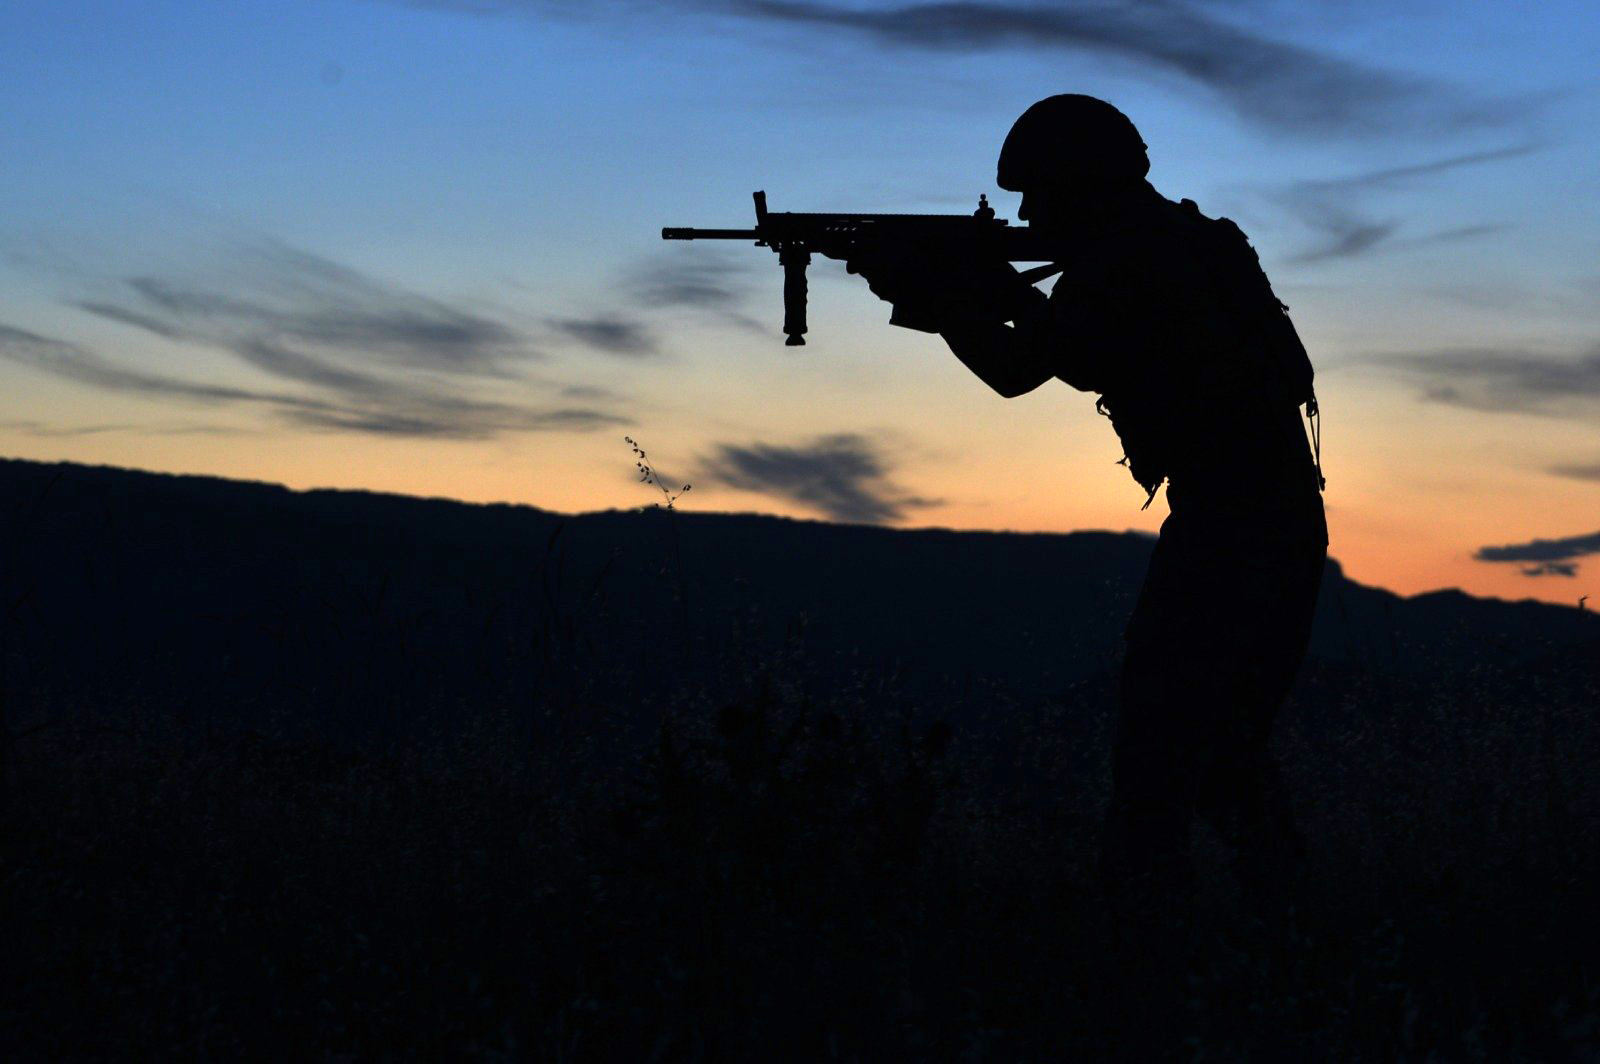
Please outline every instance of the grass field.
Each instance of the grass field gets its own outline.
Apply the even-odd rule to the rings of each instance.
[[[1174,997],[1156,999],[1140,983],[1146,968],[1094,881],[1095,838],[1106,786],[1110,720],[1102,696],[1014,705],[998,694],[976,727],[928,719],[883,676],[823,687],[808,678],[803,654],[777,654],[715,692],[663,684],[633,705],[594,704],[577,684],[535,706],[481,707],[458,728],[333,743],[283,705],[280,726],[251,730],[177,722],[148,704],[54,711],[17,724],[8,747],[0,894],[6,956],[0,1038],[10,1059],[149,1058],[656,1060],[1033,1060],[1125,1058],[1155,1038],[1182,1060],[1600,1060],[1600,917],[1593,902],[1600,834],[1600,726],[1594,701],[1464,674],[1403,694],[1380,673],[1347,678],[1337,705],[1286,711],[1278,737],[1312,855],[1293,919],[1268,926],[1242,911],[1218,843],[1197,835],[1201,890]]]

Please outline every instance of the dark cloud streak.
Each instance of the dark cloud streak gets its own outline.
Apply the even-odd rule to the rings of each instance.
[[[1591,465],[1560,465],[1551,467],[1546,471],[1554,475],[1574,479],[1600,482],[1600,463]]]
[[[121,367],[107,362],[88,348],[0,324],[0,357],[87,385],[117,392],[131,392],[160,397],[216,402],[262,402],[289,408],[318,408],[327,404],[284,393],[265,392],[185,381],[178,378]]]
[[[505,321],[380,282],[330,260],[268,240],[234,241],[226,258],[202,280],[149,276],[127,278],[115,298],[83,299],[72,304],[88,313],[168,340],[217,350],[285,385],[289,390],[214,385],[117,365],[82,347],[9,328],[0,333],[0,356],[100,389],[197,402],[256,404],[291,423],[320,429],[427,438],[478,439],[522,431],[582,431],[629,422],[602,410],[574,407],[543,410],[474,395],[484,386],[519,380],[518,366],[539,357],[528,337]],[[642,353],[654,347],[648,335],[622,321],[565,323],[590,344],[619,353]]]
[[[1322,235],[1322,240],[1317,246],[1291,256],[1288,261],[1301,264],[1354,257],[1370,251],[1394,235],[1400,226],[1396,222],[1371,220],[1351,211],[1323,203],[1303,203],[1296,210],[1301,222]]]
[[[868,439],[851,433],[821,437],[806,446],[788,447],[757,444],[746,446],[721,444],[713,458],[706,462],[702,479],[717,481],[742,490],[777,496],[808,506],[839,522],[881,524],[901,520],[909,508],[936,505],[936,501],[907,495],[888,480],[888,463]]]
[[[626,419],[600,411],[576,407],[541,410],[419,389],[375,389],[376,393],[334,388],[330,397],[206,384],[115,365],[85,347],[0,324],[0,358],[102,390],[208,404],[240,403],[263,407],[282,420],[311,428],[439,439],[483,439],[509,432],[544,431],[582,431],[629,424]],[[316,372],[308,370],[301,374],[309,383],[344,384],[337,376],[318,381]],[[259,365],[272,364],[262,350]]]
[[[203,424],[153,424],[119,423],[66,426],[56,426],[30,419],[0,420],[0,429],[7,429],[40,438],[69,438],[122,433],[144,435],[182,436],[195,435],[239,435],[243,431],[235,427]]]
[[[653,355],[659,350],[657,340],[643,323],[618,317],[603,316],[587,319],[552,319],[547,323],[559,332],[593,349],[609,354],[633,357]]]
[[[129,278],[125,285],[145,306],[132,308],[104,300],[77,304],[84,310],[172,338],[222,343],[241,336],[268,337],[285,344],[306,345],[402,367],[469,375],[505,376],[505,367],[537,357],[528,339],[506,324],[442,301],[386,285],[330,260],[270,241],[238,245],[226,280],[235,294],[220,295],[210,285],[146,276]]]
[[[760,267],[766,264],[776,274],[775,256],[761,248],[739,259],[724,250],[701,246],[676,249],[671,253],[650,256],[625,270],[620,288],[624,298],[642,309],[651,310],[685,309],[698,312],[749,331],[765,334],[773,330],[752,317],[744,308],[755,286],[754,279]]]
[[[73,304],[85,312],[117,323],[134,327],[168,340],[180,341],[192,339],[191,333],[181,328],[165,322],[154,316],[112,304],[94,301],[81,301]]]
[[[1394,187],[1415,178],[1432,176],[1475,165],[1524,156],[1538,150],[1539,145],[1528,143],[1459,154],[1429,161],[1379,169],[1332,178],[1305,180],[1296,186],[1306,191],[1384,187]]]
[[[635,18],[665,10],[750,24],[780,25],[832,36],[849,32],[879,44],[936,52],[1060,51],[1099,55],[1163,74],[1176,74],[1212,91],[1242,118],[1272,132],[1299,136],[1384,135],[1404,131],[1429,135],[1504,122],[1519,110],[1514,103],[1476,100],[1457,88],[1412,75],[1382,70],[1325,51],[1272,38],[1212,11],[1234,6],[1199,0],[1146,0],[1142,3],[1070,2],[1039,4],[1020,2],[927,2],[872,8],[801,0],[680,0],[672,5],[615,4],[614,17]],[[414,5],[485,15],[525,12],[577,17],[573,6],[548,0],[491,0],[470,4],[412,0]]]
[[[1409,183],[1477,165],[1519,157],[1537,150],[1537,145],[1521,144],[1331,178],[1302,180],[1268,194],[1268,198],[1316,235],[1314,246],[1291,257],[1290,262],[1307,263],[1355,257],[1386,245],[1401,243],[1393,238],[1402,230],[1399,222],[1374,218],[1359,205],[1364,194],[1402,187]],[[1501,231],[1504,225],[1484,223],[1459,227],[1404,241],[1411,246],[1468,239]]]
[[[1521,571],[1524,575],[1535,576],[1555,575],[1569,577],[1575,576],[1579,565],[1573,560],[1600,552],[1600,531],[1592,533],[1556,539],[1536,539],[1523,543],[1480,548],[1473,556],[1479,561],[1506,563],[1533,563],[1524,566]]]
[[[1483,411],[1537,413],[1568,416],[1593,416],[1595,404],[1600,402],[1600,346],[1577,358],[1561,358],[1539,353],[1489,349],[1443,351],[1421,355],[1385,356],[1377,360],[1417,382],[1427,400]]]

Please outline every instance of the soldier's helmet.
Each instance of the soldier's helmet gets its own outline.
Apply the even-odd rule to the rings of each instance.
[[[1146,146],[1130,119],[1113,105],[1092,96],[1074,94],[1053,95],[1032,105],[1018,118],[1003,143],[998,162],[997,185],[1012,192],[1042,185],[1114,185],[1142,181],[1150,167]]]

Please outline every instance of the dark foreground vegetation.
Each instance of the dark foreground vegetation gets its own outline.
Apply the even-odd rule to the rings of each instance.
[[[920,678],[888,662],[843,663],[796,622],[769,628],[731,618],[598,649],[551,620],[529,685],[423,706],[356,674],[335,686],[286,683],[210,688],[210,712],[152,696],[169,682],[124,660],[125,689],[74,686],[36,641],[59,634],[20,607],[8,623],[0,820],[0,1048],[8,1059],[126,1058],[661,1060],[1123,1060],[1158,1033],[1182,1060],[1600,1060],[1600,772],[1600,666],[1591,643],[1532,639],[1515,654],[1464,651],[1311,662],[1277,736],[1312,853],[1292,919],[1261,922],[1240,903],[1216,840],[1199,832],[1200,899],[1175,998],[1154,1016],[1139,983],[1145,969],[1094,882],[1095,834],[1107,783],[1111,687],[1105,667],[1044,696],[973,677]],[[376,605],[348,671],[420,652]],[[9,589],[40,585],[14,566]]]
[[[9,754],[1,897],[7,957],[0,1038],[22,1057],[486,1058],[555,1060],[848,1059],[1014,1060],[1113,1057],[1150,1021],[1126,995],[1128,964],[1093,880],[1094,817],[1105,792],[1106,719],[1069,704],[994,705],[995,726],[983,739],[920,719],[885,686],[817,693],[776,662],[737,700],[712,703],[682,691],[646,743],[628,743],[619,720],[633,708],[573,703],[487,713],[448,741],[418,736],[364,750],[260,731],[180,729],[150,706],[72,715],[15,740]],[[1214,846],[1201,836],[1202,894],[1179,1010],[1165,1018],[1190,1059],[1590,1061],[1600,1055],[1600,917],[1593,902],[1600,814],[1594,705],[1485,702],[1465,683],[1447,683],[1402,720],[1382,686],[1352,688],[1351,726],[1308,745],[1291,712],[1283,739],[1314,853],[1299,912],[1288,928],[1269,929],[1241,911]]]

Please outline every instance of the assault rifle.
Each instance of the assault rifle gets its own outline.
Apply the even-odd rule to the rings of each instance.
[[[1028,228],[1011,228],[1006,219],[998,218],[983,194],[973,215],[768,212],[764,190],[753,192],[756,218],[755,229],[662,228],[663,240],[747,240],[776,251],[784,271],[784,330],[787,346],[805,345],[807,290],[806,270],[814,251],[847,259],[852,248],[867,242],[903,243],[939,249],[965,261],[1052,262],[1061,256],[1060,242]],[[1022,281],[1031,284],[1059,271],[1059,266],[1048,265],[1021,272]],[[902,317],[898,308],[889,323],[914,328],[925,328]]]

